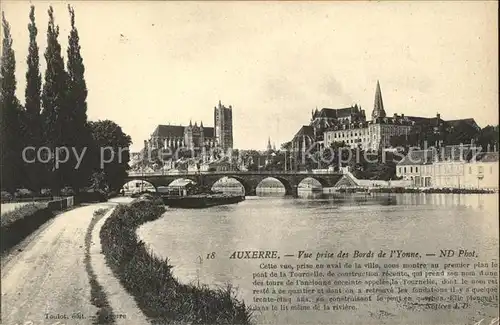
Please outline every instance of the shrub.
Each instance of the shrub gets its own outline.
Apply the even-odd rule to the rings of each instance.
[[[6,191],[1,191],[1,198],[0,198],[2,203],[4,202],[8,202],[12,201],[14,197],[13,196],[12,194]]]
[[[101,208],[94,211],[93,215],[96,217],[100,217],[104,216],[109,209],[110,208]]]
[[[90,190],[88,191],[83,191],[78,193],[75,198],[76,202],[81,203],[106,202],[107,200],[107,194],[101,191],[94,191]]]
[[[75,194],[74,190],[70,187],[66,187],[62,189],[61,190],[61,196],[73,196]]]
[[[45,222],[53,217],[54,213],[43,204],[28,204],[6,213],[1,216],[1,227],[0,231],[1,245],[1,253],[2,253],[16,245],[20,242]]]
[[[46,208],[46,204],[36,203],[29,203],[31,204],[26,204],[16,208],[13,210],[2,214],[1,219],[1,227],[3,228],[8,226],[18,221],[29,217],[40,210]]]
[[[17,199],[33,198],[35,196],[33,192],[31,190],[27,189],[19,189],[14,193],[14,197]]]
[[[40,194],[41,197],[51,197],[52,195],[52,190],[47,188],[43,188],[45,189],[41,189]]]
[[[251,315],[244,303],[237,300],[234,291],[230,286],[214,290],[207,287],[181,284],[173,277],[168,259],[161,259],[150,252],[143,241],[138,241],[135,228],[144,223],[159,218],[165,211],[163,205],[159,205],[145,198],[135,201],[128,206],[122,205],[118,206],[101,228],[100,236],[104,255],[109,266],[129,293],[133,295],[139,307],[154,324],[178,322],[193,324],[250,324]]]

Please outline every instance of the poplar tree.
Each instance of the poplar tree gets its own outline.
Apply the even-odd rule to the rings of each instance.
[[[91,136],[90,131],[87,125],[87,104],[86,100],[88,92],[84,75],[85,69],[82,56],[81,57],[78,31],[75,25],[75,18],[74,9],[68,4],[68,9],[70,17],[71,29],[68,39],[67,60],[68,86],[68,112],[70,116],[69,121],[71,128],[70,132],[72,146],[80,153],[84,148],[91,149],[87,147],[91,141]],[[74,173],[71,184],[76,191],[81,187],[87,184],[91,175],[91,162],[87,156],[90,152],[87,150],[82,163],[77,170],[73,169]],[[68,165],[74,168],[76,162],[73,162]]]
[[[28,25],[29,35],[29,46],[27,60],[26,84],[25,95],[25,118],[24,120],[26,124],[25,143],[26,146],[32,146],[38,149],[42,144],[42,128],[40,112],[41,110],[41,79],[39,59],[39,49],[36,38],[38,31],[35,22],[35,8],[32,4],[29,16],[30,22]],[[38,160],[37,162],[36,157],[28,157],[29,160],[35,160],[35,163],[25,163],[25,168],[30,188],[39,191],[41,186],[43,177],[43,169]]]
[[[59,27],[55,25],[52,5],[48,11],[49,18],[47,34],[47,47],[45,53],[46,65],[46,69],[42,94],[42,121],[44,126],[43,130],[45,145],[50,148],[51,152],[52,163],[49,164],[48,168],[51,173],[52,189],[58,192],[67,180],[62,169],[56,169],[54,161],[54,156],[56,148],[60,146],[67,146],[68,142],[66,137],[69,130],[67,109],[66,105],[67,95],[67,75],[64,69],[64,62],[61,53],[61,47],[58,41]]]
[[[15,94],[16,90],[15,66],[16,64],[14,51],[12,47],[13,42],[10,31],[10,26],[5,17],[4,11],[2,14],[2,24],[3,34],[2,49],[0,69],[0,108],[1,112],[0,125],[0,140],[1,144],[0,155],[1,183],[2,189],[12,192],[20,186],[22,156],[21,158],[22,145],[20,139],[21,132],[20,125],[20,104]]]

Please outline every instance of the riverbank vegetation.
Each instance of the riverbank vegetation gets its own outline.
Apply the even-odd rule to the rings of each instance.
[[[378,188],[370,189],[370,192],[379,193],[413,193],[446,194],[479,194],[494,193],[494,191],[486,189],[462,188],[416,188],[394,187],[390,187],[382,188]]]
[[[162,259],[154,255],[143,241],[139,241],[136,234],[136,230],[141,224],[159,218],[165,211],[163,205],[158,204],[147,198],[142,198],[129,205],[119,205],[106,221],[101,229],[100,235],[103,253],[109,266],[124,287],[135,299],[138,306],[153,324],[169,324],[173,323],[198,324],[251,324],[251,313],[244,303],[236,299],[234,291],[230,286],[216,290],[203,286],[184,284],[180,283],[172,274],[172,265],[168,263],[168,259]]]
[[[114,318],[112,317],[113,311],[108,300],[105,292],[103,288],[99,283],[96,275],[91,265],[90,248],[92,244],[92,233],[96,224],[106,213],[110,209],[103,208],[95,211],[85,237],[85,255],[84,260],[85,268],[89,278],[89,282],[91,290],[91,302],[98,310],[95,318],[92,319],[92,324],[106,324],[110,325],[115,324]]]
[[[19,243],[44,223],[55,216],[54,212],[46,206],[48,204],[38,203],[27,204],[5,213],[1,215],[0,240],[1,244],[0,249],[2,254],[10,249]]]

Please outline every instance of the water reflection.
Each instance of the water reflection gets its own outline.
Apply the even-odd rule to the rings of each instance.
[[[283,197],[286,195],[286,191],[284,187],[257,187],[256,190],[256,196],[261,197]]]

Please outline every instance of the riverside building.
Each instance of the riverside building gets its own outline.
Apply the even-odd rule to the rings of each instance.
[[[466,145],[445,146],[441,148],[432,148],[425,150],[411,150],[398,164],[396,170],[396,175],[410,181],[413,186],[418,187],[452,188],[483,189],[498,189],[499,165],[499,152],[482,152],[472,144]]]

